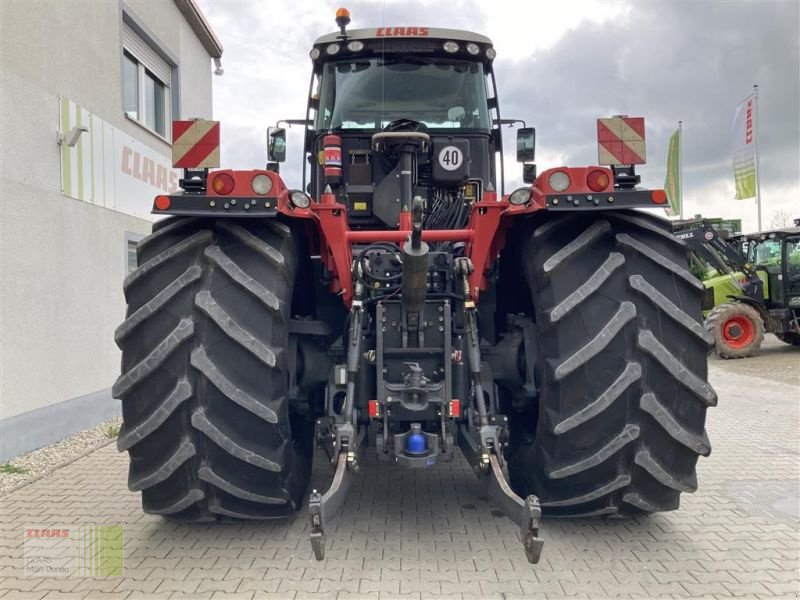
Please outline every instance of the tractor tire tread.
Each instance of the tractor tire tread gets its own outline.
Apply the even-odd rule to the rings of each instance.
[[[298,252],[298,238],[286,224],[275,221],[232,223],[200,218],[169,218],[154,224],[153,233],[142,240],[138,248],[140,267],[126,278],[124,289],[129,311],[114,335],[122,351],[122,373],[111,390],[122,401],[123,423],[116,446],[130,455],[129,488],[141,492],[144,511],[184,521],[201,522],[232,518],[267,519],[289,516],[298,506],[310,475],[312,423],[290,413],[286,373],[290,312]]]
[[[597,218],[591,215],[545,216],[517,233],[530,293],[539,340],[539,406],[518,416],[506,454],[512,486],[519,495],[537,494],[545,513],[554,516],[628,516],[678,508],[680,493],[697,489],[696,462],[700,455],[709,455],[710,447],[704,426],[707,407],[716,405],[717,395],[707,382],[707,357],[712,340],[702,325],[700,305],[702,286],[687,269],[687,245],[673,236],[661,219],[629,211],[614,211]]]

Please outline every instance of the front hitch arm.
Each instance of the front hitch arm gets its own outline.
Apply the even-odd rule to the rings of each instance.
[[[486,482],[488,494],[501,508],[503,513],[520,527],[520,536],[528,562],[534,564],[539,562],[543,548],[544,542],[539,536],[539,530],[541,518],[541,509],[538,498],[534,495],[527,496],[524,500],[513,491],[505,478],[496,455],[489,454],[490,473],[488,473]]]
[[[498,454],[496,452],[499,428],[492,426],[481,428],[478,432],[483,441],[479,442],[466,426],[462,425],[459,432],[458,441],[464,455],[485,487],[487,494],[506,516],[520,528],[520,537],[528,562],[535,564],[539,562],[544,542],[538,535],[541,521],[541,508],[538,498],[534,495],[527,496],[524,500],[512,490],[503,472]]]
[[[358,427],[355,403],[355,380],[358,370],[361,353],[363,306],[361,299],[364,287],[359,281],[356,285],[351,313],[352,317],[348,336],[346,398],[340,417],[333,417],[337,421],[332,428],[332,441],[327,435],[325,440],[332,442],[332,447],[338,449],[338,454],[335,458],[334,478],[328,490],[323,495],[314,489],[309,498],[309,512],[311,523],[310,539],[316,560],[323,560],[325,553],[325,525],[328,518],[339,513],[343,505],[354,474],[359,471],[359,458],[358,453],[363,443],[365,430]]]
[[[323,560],[325,555],[325,526],[329,516],[338,514],[344,503],[347,493],[353,479],[352,474],[358,470],[357,458],[354,452],[343,451],[338,454],[333,481],[330,487],[324,494],[320,494],[317,490],[313,490],[309,499],[309,511],[311,523],[310,539],[315,558],[319,561]]]

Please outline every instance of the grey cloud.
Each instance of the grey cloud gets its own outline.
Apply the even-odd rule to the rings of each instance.
[[[785,189],[798,186],[800,119],[799,5],[795,2],[641,2],[630,5],[628,13],[616,22],[579,22],[550,48],[525,56],[497,56],[496,65],[503,117],[523,118],[537,127],[539,151],[564,154],[569,164],[582,165],[596,163],[595,118],[615,114],[644,115],[647,119],[649,165],[641,170],[647,185],[656,186],[663,184],[667,140],[681,118],[684,122],[684,182],[687,198],[720,182],[731,181],[731,122],[736,105],[759,83],[761,127],[759,133],[763,182]],[[201,5],[225,44],[225,77],[215,80],[215,115],[223,121],[223,159],[227,167],[254,168],[264,163],[264,127],[277,119],[303,116],[310,66],[307,54],[315,37],[336,29],[333,18],[337,5],[299,2],[291,5],[201,0]],[[409,2],[397,3],[349,2],[354,28],[388,25],[425,25],[475,30],[501,41],[504,32],[482,28],[487,7],[477,2]],[[301,135],[290,131],[290,158],[283,171],[289,185],[299,184]],[[507,178],[515,179],[518,169],[507,164]],[[506,133],[506,150],[512,150],[513,132]],[[532,23],[530,36],[536,36],[536,26]]]
[[[596,161],[594,122],[596,117],[617,114],[644,115],[647,119],[649,166],[642,171],[654,186],[663,181],[667,141],[680,119],[684,121],[684,183],[687,194],[718,178],[730,176],[731,124],[736,105],[752,92],[752,83],[759,83],[761,125],[759,131],[762,179],[775,183],[798,183],[800,124],[800,63],[798,51],[798,3],[759,2],[634,2],[627,16],[617,24],[584,22],[561,38],[552,48],[518,60],[497,59],[497,71],[505,116],[527,118],[537,125],[540,147],[567,153],[569,163],[584,164]]]

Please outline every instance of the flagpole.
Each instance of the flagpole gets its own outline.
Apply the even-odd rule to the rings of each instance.
[[[757,218],[757,222],[758,232],[762,231],[762,216],[761,205],[760,182],[759,162],[758,143],[759,116],[758,103],[758,84],[753,84],[754,94],[754,144],[755,166],[756,190]]]
[[[679,215],[679,219],[683,221],[684,215],[683,184],[682,165],[682,151],[683,147],[682,124],[682,120],[678,120],[679,142],[678,164],[679,182],[679,203],[680,208]]]

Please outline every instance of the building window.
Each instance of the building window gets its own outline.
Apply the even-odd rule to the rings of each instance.
[[[126,21],[122,29],[122,66],[123,110],[127,116],[163,138],[168,139],[168,125],[171,120],[171,104],[170,83],[173,79],[174,64],[165,60],[165,52],[147,37],[140,36]]]
[[[168,85],[160,79],[126,50],[123,55],[123,87],[124,109],[126,115],[163,137],[167,138],[166,123],[169,112],[168,99]]]
[[[130,118],[139,120],[139,106],[138,63],[129,53],[125,52],[123,56],[123,91],[124,111]]]
[[[163,136],[164,138],[166,134],[164,117],[166,109],[166,86],[161,82],[149,71],[145,70],[145,89],[144,98],[146,126]]]

